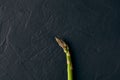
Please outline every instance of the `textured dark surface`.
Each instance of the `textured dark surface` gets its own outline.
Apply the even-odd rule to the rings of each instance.
[[[67,80],[66,69],[66,63],[65,56],[62,50],[57,44],[53,37],[57,35],[63,38],[68,42],[71,47],[73,64],[74,66],[74,80],[120,80],[120,18],[120,4],[119,0],[0,0],[0,80]]]

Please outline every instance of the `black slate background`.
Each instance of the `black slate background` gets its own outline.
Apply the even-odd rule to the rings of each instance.
[[[62,38],[67,41],[71,48],[73,64],[74,68],[74,80],[120,80],[120,18],[120,4],[119,0],[0,0],[0,80],[67,80],[66,69],[66,63],[65,56],[62,50],[57,44],[54,39],[56,35]]]

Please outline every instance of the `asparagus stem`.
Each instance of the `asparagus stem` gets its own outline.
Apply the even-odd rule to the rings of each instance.
[[[62,40],[56,37],[55,38],[59,46],[62,47],[63,50],[66,56],[67,66],[67,79],[69,80],[73,80],[72,66],[71,56],[70,53],[68,45]]]

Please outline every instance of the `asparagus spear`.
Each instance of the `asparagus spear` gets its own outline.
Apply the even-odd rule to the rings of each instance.
[[[55,39],[58,44],[63,50],[66,56],[67,64],[67,79],[69,80],[73,80],[72,67],[71,57],[68,45],[62,40],[56,37],[55,38]]]

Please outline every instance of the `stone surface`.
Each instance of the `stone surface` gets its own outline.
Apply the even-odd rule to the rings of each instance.
[[[74,80],[120,80],[120,9],[119,0],[0,0],[0,80],[67,80],[66,69],[66,63],[65,56],[62,50],[57,44],[54,39],[56,35],[62,38],[67,41],[71,48],[73,65],[74,69]]]

